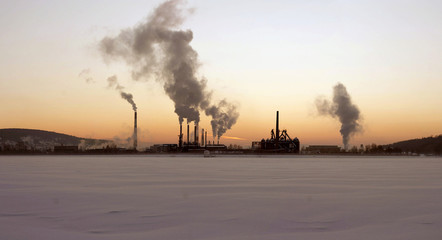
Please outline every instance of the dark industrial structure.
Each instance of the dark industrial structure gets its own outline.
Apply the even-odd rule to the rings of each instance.
[[[134,126],[133,141],[133,146],[134,150],[137,150],[137,113],[135,110],[134,115]]]
[[[177,152],[178,148],[177,144],[156,144],[150,147],[150,149],[151,151],[156,153],[169,152]]]
[[[220,144],[207,144],[207,131],[204,131],[204,129],[201,129],[201,141],[199,135],[199,128],[197,124],[194,125],[193,139],[192,137],[191,139],[190,126],[188,123],[187,125],[187,134],[186,141],[183,140],[184,136],[182,127],[182,123],[180,123],[180,128],[178,138],[178,143],[177,148],[170,147],[170,144],[162,145],[163,146],[169,146],[167,147],[163,147],[161,151],[165,152],[164,150],[180,152],[202,152],[207,149],[214,150],[227,150],[227,146]]]
[[[180,134],[178,135],[179,137],[179,145],[178,143],[179,148],[182,148],[183,144],[183,140],[182,127],[182,123],[180,123]]]
[[[335,145],[310,145],[305,149],[305,153],[310,154],[326,154],[339,153],[341,152],[341,148]]]
[[[280,133],[279,124],[279,111],[276,112],[276,134],[272,128],[271,135],[270,139],[263,139],[260,141],[252,142],[252,149],[259,152],[280,152],[295,153],[299,153],[300,149],[300,142],[298,138],[293,139],[288,135],[287,130],[283,130]]]
[[[159,144],[152,146],[150,150],[153,152],[176,152],[203,153],[205,150],[223,152],[228,150],[226,145],[222,144],[219,144],[219,138],[216,144],[214,139],[212,142],[208,140],[207,134],[207,130],[201,129],[201,135],[199,135],[198,123],[194,125],[193,137],[191,137],[189,122],[187,125],[187,135],[186,140],[184,140],[183,127],[181,122],[180,124],[178,139],[178,144]],[[252,142],[252,151],[263,153],[300,153],[300,142],[298,138],[292,138],[288,135],[287,130],[279,130],[279,110],[276,113],[276,131],[272,129],[270,139],[263,139],[260,141]]]
[[[73,145],[67,146],[62,145],[60,146],[54,146],[54,151],[52,152],[57,153],[66,153],[64,154],[71,153],[76,153],[80,150],[79,149],[77,145]]]

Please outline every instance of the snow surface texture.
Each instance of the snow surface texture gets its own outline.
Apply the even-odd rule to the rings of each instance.
[[[1,156],[0,161],[0,239],[68,240],[75,239],[153,239],[217,239],[229,240],[260,239],[272,240],[279,239],[399,239],[442,239],[442,158],[377,157],[225,157],[205,158],[198,156],[38,156]]]

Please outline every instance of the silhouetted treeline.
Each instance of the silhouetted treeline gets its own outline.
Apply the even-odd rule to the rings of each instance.
[[[401,148],[393,147],[386,145],[377,145],[373,143],[374,144],[368,145],[367,144],[363,150],[363,153],[368,154],[401,154],[404,152]]]
[[[112,144],[104,146],[100,148],[90,149],[81,149],[76,146],[56,146],[53,148],[44,149],[38,148],[30,148],[25,146],[22,142],[19,142],[15,144],[4,144],[0,145],[0,155],[33,155],[50,154],[54,154],[58,155],[59,154],[63,155],[76,154],[124,154],[137,153],[137,151],[130,149],[120,148]]]
[[[383,155],[388,155],[392,154],[397,155],[422,154],[435,155],[442,155],[442,135],[437,136],[433,136],[419,139],[415,139],[398,142],[392,144],[382,145],[378,145],[374,143],[367,145],[360,145],[360,147],[354,146],[350,149],[346,151],[342,150],[341,154],[342,153],[366,154]]]

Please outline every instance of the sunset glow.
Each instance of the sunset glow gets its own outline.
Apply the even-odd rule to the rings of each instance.
[[[362,131],[352,135],[349,145],[382,144],[442,134],[442,18],[440,1],[239,1],[228,0],[220,2],[193,0],[182,5],[186,17],[177,29],[185,31],[191,30],[193,38],[189,45],[198,53],[198,79],[207,79],[207,90],[211,95],[211,102],[217,103],[224,99],[238,108],[239,118],[219,141],[225,144],[236,144],[248,147],[254,141],[269,138],[271,129],[275,128],[275,113],[280,110],[280,127],[287,130],[290,136],[299,138],[302,145],[317,144],[343,145],[338,118],[319,116],[315,106],[315,99],[319,96],[332,97],[333,86],[342,82],[361,114]],[[0,27],[3,33],[0,42],[0,128],[27,128],[53,131],[81,137],[105,139],[125,139],[131,136],[133,128],[133,112],[131,106],[114,90],[108,88],[107,78],[115,74],[126,92],[132,93],[138,108],[139,145],[145,147],[158,143],[178,143],[179,122],[174,103],[165,92],[162,81],[153,73],[148,79],[133,80],[131,65],[120,59],[104,59],[99,49],[100,40],[110,36],[115,38],[122,30],[133,28],[146,19],[162,1],[95,1],[88,3],[81,1],[15,1],[7,0],[0,3]],[[199,128],[204,128],[212,141],[211,117],[201,110]]]

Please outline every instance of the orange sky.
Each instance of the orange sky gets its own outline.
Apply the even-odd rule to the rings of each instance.
[[[275,127],[275,111],[280,110],[281,128],[287,129],[290,137],[298,137],[303,145],[316,144],[343,145],[339,132],[340,124],[336,119],[317,116],[314,101],[319,96],[331,97],[333,85],[342,82],[361,112],[364,131],[354,136],[349,144],[355,145],[376,143],[381,144],[442,134],[442,18],[440,1],[409,1],[398,4],[389,1],[312,3],[293,1],[260,1],[249,4],[226,1],[222,6],[211,1],[191,0],[187,5],[198,10],[183,23],[182,29],[191,29],[193,33],[192,47],[197,51],[201,66],[197,75],[208,78],[208,89],[213,91],[213,101],[225,99],[238,105],[240,117],[221,143],[250,146],[251,141],[269,137],[271,129]],[[105,63],[97,50],[97,44],[103,37],[117,35],[121,29],[133,26],[146,17],[162,1],[136,1],[129,5],[119,1],[91,2],[86,6],[79,0],[56,5],[46,1],[37,3],[30,1],[19,4],[14,1],[3,1],[0,6],[0,16],[8,21],[0,21],[1,35],[0,46],[0,128],[27,128],[48,130],[83,137],[112,139],[116,137],[123,139],[132,135],[133,113],[128,103],[121,99],[117,92],[107,88],[106,78],[115,74],[127,91],[133,94],[138,107],[140,142],[149,145],[155,143],[176,143],[179,127],[172,101],[165,95],[161,84],[155,79],[137,82],[131,79],[131,68],[122,62]],[[203,113],[200,125],[211,133],[210,120]],[[93,81],[88,83],[78,73],[87,68]],[[229,2],[237,7],[230,8]]]

